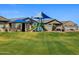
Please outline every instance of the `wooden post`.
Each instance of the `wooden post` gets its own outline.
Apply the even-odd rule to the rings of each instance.
[[[12,28],[12,23],[9,23],[10,28]]]
[[[12,23],[9,23],[9,28],[11,32],[12,27]]]
[[[25,23],[22,23],[22,32],[25,32]]]

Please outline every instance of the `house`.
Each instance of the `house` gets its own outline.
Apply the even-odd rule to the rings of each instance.
[[[17,19],[12,21],[12,19],[10,22],[12,26],[11,25],[12,31],[21,31],[23,32],[28,31],[32,31],[33,30],[34,32],[35,28],[33,28],[33,24],[34,25],[38,22],[36,21],[31,18],[27,18],[29,17],[25,18],[17,18]],[[14,29],[15,30],[13,30],[13,29]]]
[[[64,30],[67,31],[74,31],[78,30],[78,25],[75,23],[71,21],[63,21],[62,24],[63,22]]]
[[[1,32],[6,31],[10,30],[9,29],[9,20],[6,18],[2,16],[0,16],[0,30]]]
[[[63,25],[62,22],[59,21],[55,19],[51,20],[47,22],[44,22],[45,25],[44,25],[48,32],[49,31],[64,31]]]

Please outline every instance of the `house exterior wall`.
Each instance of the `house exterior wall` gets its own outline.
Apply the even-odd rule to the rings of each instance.
[[[0,23],[0,31],[2,32],[9,31],[10,25],[9,27],[9,23]]]
[[[51,20],[53,21],[50,21],[46,24],[44,25],[47,30],[50,31],[62,31],[63,28],[62,23],[56,20]]]
[[[65,31],[76,31],[77,29],[77,27],[73,26],[75,27],[64,27],[65,29]]]
[[[52,24],[48,24],[44,25],[47,30],[49,31],[59,31],[57,30],[62,31],[63,29],[62,25],[58,25],[57,27],[57,24],[54,30],[53,30],[54,26],[53,28],[54,25]]]
[[[77,24],[73,23],[75,22],[69,21],[64,21],[63,25],[66,32],[67,31],[74,31],[78,30],[78,28]]]
[[[45,26],[45,27],[48,31],[52,31],[52,25],[47,24],[43,26]]]

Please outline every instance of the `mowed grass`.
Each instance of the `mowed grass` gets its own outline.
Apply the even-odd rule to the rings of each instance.
[[[62,33],[61,31],[61,33],[57,32],[0,32],[0,54],[3,55],[79,55],[79,33],[75,32]]]

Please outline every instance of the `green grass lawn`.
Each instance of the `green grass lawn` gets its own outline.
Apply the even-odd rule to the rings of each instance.
[[[50,32],[0,32],[0,54],[13,55],[71,55],[75,54],[76,55],[77,54],[78,56],[79,52],[79,33],[76,32],[66,33]]]

